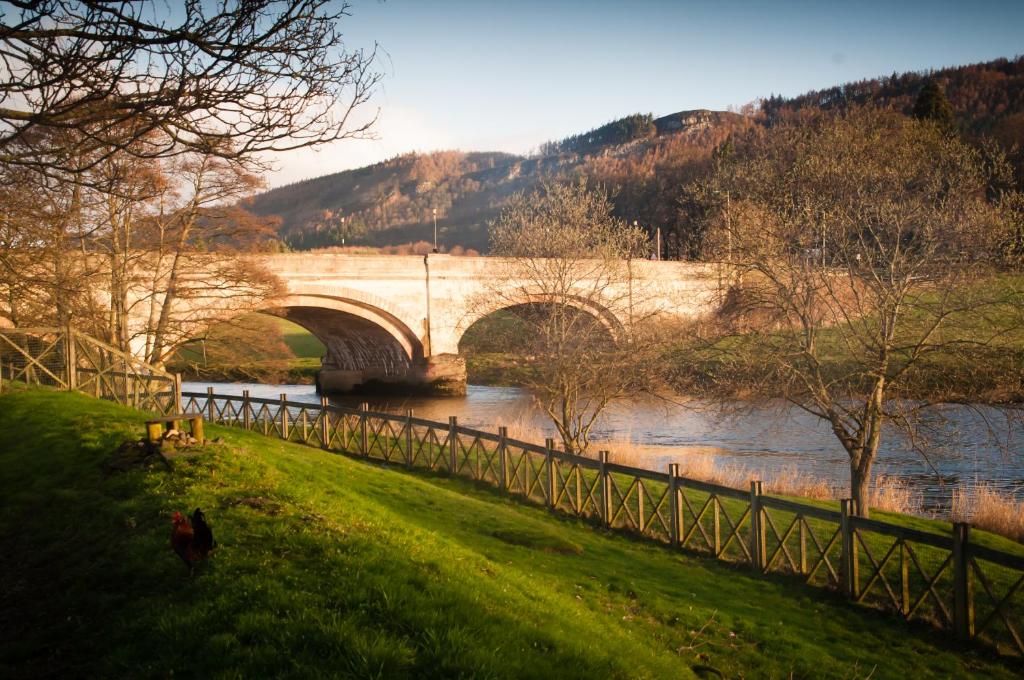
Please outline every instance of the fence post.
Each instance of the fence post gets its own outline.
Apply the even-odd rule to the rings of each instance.
[[[583,499],[583,486],[582,473],[583,469],[578,459],[570,469],[569,478],[575,476],[575,502],[573,506],[575,514],[580,517],[584,516]],[[572,474],[575,470],[575,475]]]
[[[716,559],[722,555],[721,528],[721,502],[719,496],[715,495],[712,498],[713,542],[713,552]]]
[[[279,417],[280,419],[280,428],[281,438],[285,440],[289,440],[289,419],[287,407],[287,395],[281,392],[280,397]]]
[[[449,416],[449,436],[448,440],[449,446],[449,474],[453,476],[456,474],[457,466],[458,439],[457,436],[457,416]]]
[[[609,451],[600,451],[598,455],[600,482],[602,493],[602,521],[607,528],[611,526],[612,513],[611,480],[607,467],[609,455]]]
[[[975,623],[973,593],[973,585],[970,569],[969,540],[969,524],[962,522],[955,522],[953,526],[953,548],[952,552],[953,562],[954,608],[953,619],[957,636],[965,640],[973,638],[975,633]]]
[[[808,575],[807,545],[807,525],[806,520],[803,515],[797,516],[799,536],[799,573],[802,575]]]
[[[854,599],[858,597],[860,584],[859,573],[859,559],[856,547],[855,527],[853,525],[853,515],[855,511],[855,502],[851,499],[842,499],[841,504],[840,528],[841,532],[841,556],[840,563],[842,586],[843,593],[848,597]]]
[[[500,488],[503,493],[508,490],[508,468],[507,445],[507,426],[499,426],[498,430],[499,440],[498,444],[499,462]]]
[[[251,407],[250,394],[249,390],[243,390],[242,396],[243,396],[242,406],[243,412],[243,426],[246,431],[250,430],[252,425],[251,412]]]
[[[547,476],[546,477],[546,491],[547,501],[546,505],[551,509],[555,508],[557,481],[554,467],[555,463],[552,453],[554,446],[554,442],[553,438],[545,438],[545,456]]]
[[[66,333],[66,348],[67,378],[68,390],[73,391],[77,390],[77,361],[75,339],[75,332],[69,324]]]
[[[407,468],[411,468],[413,464],[412,430],[413,409],[407,409],[406,412],[405,443],[405,464]]]
[[[678,495],[678,485],[679,465],[675,463],[668,464],[668,474],[669,478],[668,482],[670,521],[670,544],[674,547],[679,544],[682,523],[681,520],[680,505]]]
[[[328,398],[321,395],[321,431],[320,436],[322,444],[321,445],[323,449],[330,449],[330,414],[328,408]]]
[[[762,490],[762,481],[750,481],[750,502],[751,524],[750,544],[751,564],[755,571],[764,571],[766,556],[766,532],[764,524],[763,511],[761,500]]]
[[[910,556],[908,548],[905,540],[900,537],[899,542],[900,591],[899,595],[900,603],[900,613],[905,617],[909,617],[911,608],[910,577],[910,572],[909,568]]]
[[[3,391],[3,362],[1,358],[0,360],[0,393],[4,392]]]
[[[368,422],[367,413],[369,409],[369,405],[366,401],[360,404],[360,454],[365,457],[369,455],[368,432]]]
[[[207,420],[211,423],[215,423],[214,388],[209,386],[207,389],[207,411],[208,415]]]
[[[180,373],[173,374],[174,380],[173,391],[174,389],[173,404],[173,413],[183,413],[182,394],[182,382]]]

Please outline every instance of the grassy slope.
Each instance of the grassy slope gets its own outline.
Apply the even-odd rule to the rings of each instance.
[[[464,482],[399,472],[240,431],[209,427],[226,441],[193,460],[177,460],[173,474],[158,469],[103,476],[100,465],[123,440],[141,435],[143,415],[78,395],[26,392],[0,396],[0,562],[6,575],[0,600],[0,676],[193,676],[346,675],[356,677],[689,677],[695,665],[708,664],[733,677],[851,677],[962,676],[1015,677],[1019,667],[955,645],[938,633],[844,604],[824,593],[594,530],[496,496]],[[204,507],[221,545],[192,581],[167,545],[171,511]],[[253,496],[267,500],[259,509],[237,501]]]

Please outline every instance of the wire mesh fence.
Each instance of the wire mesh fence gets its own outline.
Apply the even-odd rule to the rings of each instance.
[[[7,383],[78,391],[140,409],[165,414],[175,410],[180,400],[180,382],[176,376],[148,364],[103,342],[70,328],[41,328],[0,329],[0,390]]]

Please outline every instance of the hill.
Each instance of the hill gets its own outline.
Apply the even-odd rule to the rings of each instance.
[[[999,140],[1012,154],[1020,183],[1024,180],[1024,60],[1020,57],[925,72],[911,72],[848,83],[790,98],[771,96],[741,114],[704,110],[684,111],[658,118],[639,112],[583,133],[541,145],[538,155],[526,157],[501,153],[446,151],[424,154],[408,153],[378,164],[280,187],[256,196],[249,207],[259,215],[279,215],[282,219],[280,234],[295,250],[345,245],[385,246],[433,239],[433,211],[436,207],[440,245],[449,249],[455,246],[487,251],[486,223],[495,217],[511,193],[531,188],[545,177],[585,178],[612,191],[618,216],[663,231],[666,258],[687,258],[688,214],[679,201],[678,187],[704,167],[713,149],[732,133],[753,125],[766,125],[803,108],[839,110],[852,104],[873,104],[909,113],[926,78],[935,79],[947,93],[962,132],[975,141],[986,135]]]
[[[918,93],[927,79],[934,80],[943,90],[951,105],[961,131],[971,136],[992,135],[1009,147],[1015,144],[1024,144],[1024,56],[921,72],[910,72],[852,82],[790,98],[772,96],[762,101],[762,110],[770,121],[802,108],[818,108],[828,110],[840,110],[854,104],[871,104],[911,114]]]
[[[382,246],[433,239],[433,209],[437,209],[439,242],[448,249],[456,245],[484,252],[489,244],[485,224],[495,217],[511,193],[531,188],[545,177],[569,177],[582,175],[600,180],[601,170],[594,165],[636,158],[684,157],[683,148],[704,156],[732,130],[746,123],[738,114],[708,111],[687,111],[660,118],[639,115],[613,122],[586,133],[544,145],[545,153],[531,158],[500,153],[447,151],[405,154],[381,163],[279,187],[256,196],[247,207],[259,215],[279,215],[282,219],[280,236],[295,249],[349,245]]]
[[[755,576],[750,572],[582,526],[458,480],[397,471],[238,430],[208,426],[208,436],[223,437],[223,443],[204,447],[198,457],[177,459],[171,471],[159,466],[111,473],[102,466],[122,442],[139,437],[145,415],[80,395],[31,390],[0,395],[0,560],[6,576],[0,602],[0,675],[7,677],[447,677],[528,678],[783,677],[1016,677],[1015,660],[998,660],[977,647],[962,647],[924,625],[908,625],[790,581]],[[191,579],[168,545],[171,512],[202,506],[213,527],[219,546]]]

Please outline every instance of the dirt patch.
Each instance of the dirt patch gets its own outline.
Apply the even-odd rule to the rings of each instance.
[[[279,502],[259,496],[253,496],[251,497],[244,497],[231,500],[227,504],[232,507],[244,506],[267,515],[273,516],[278,514],[282,508]]]
[[[169,469],[170,465],[165,457],[161,454],[159,446],[154,446],[143,440],[131,440],[123,443],[117,449],[102,465],[103,472],[108,475],[138,469],[149,469],[156,466],[160,466]]]

